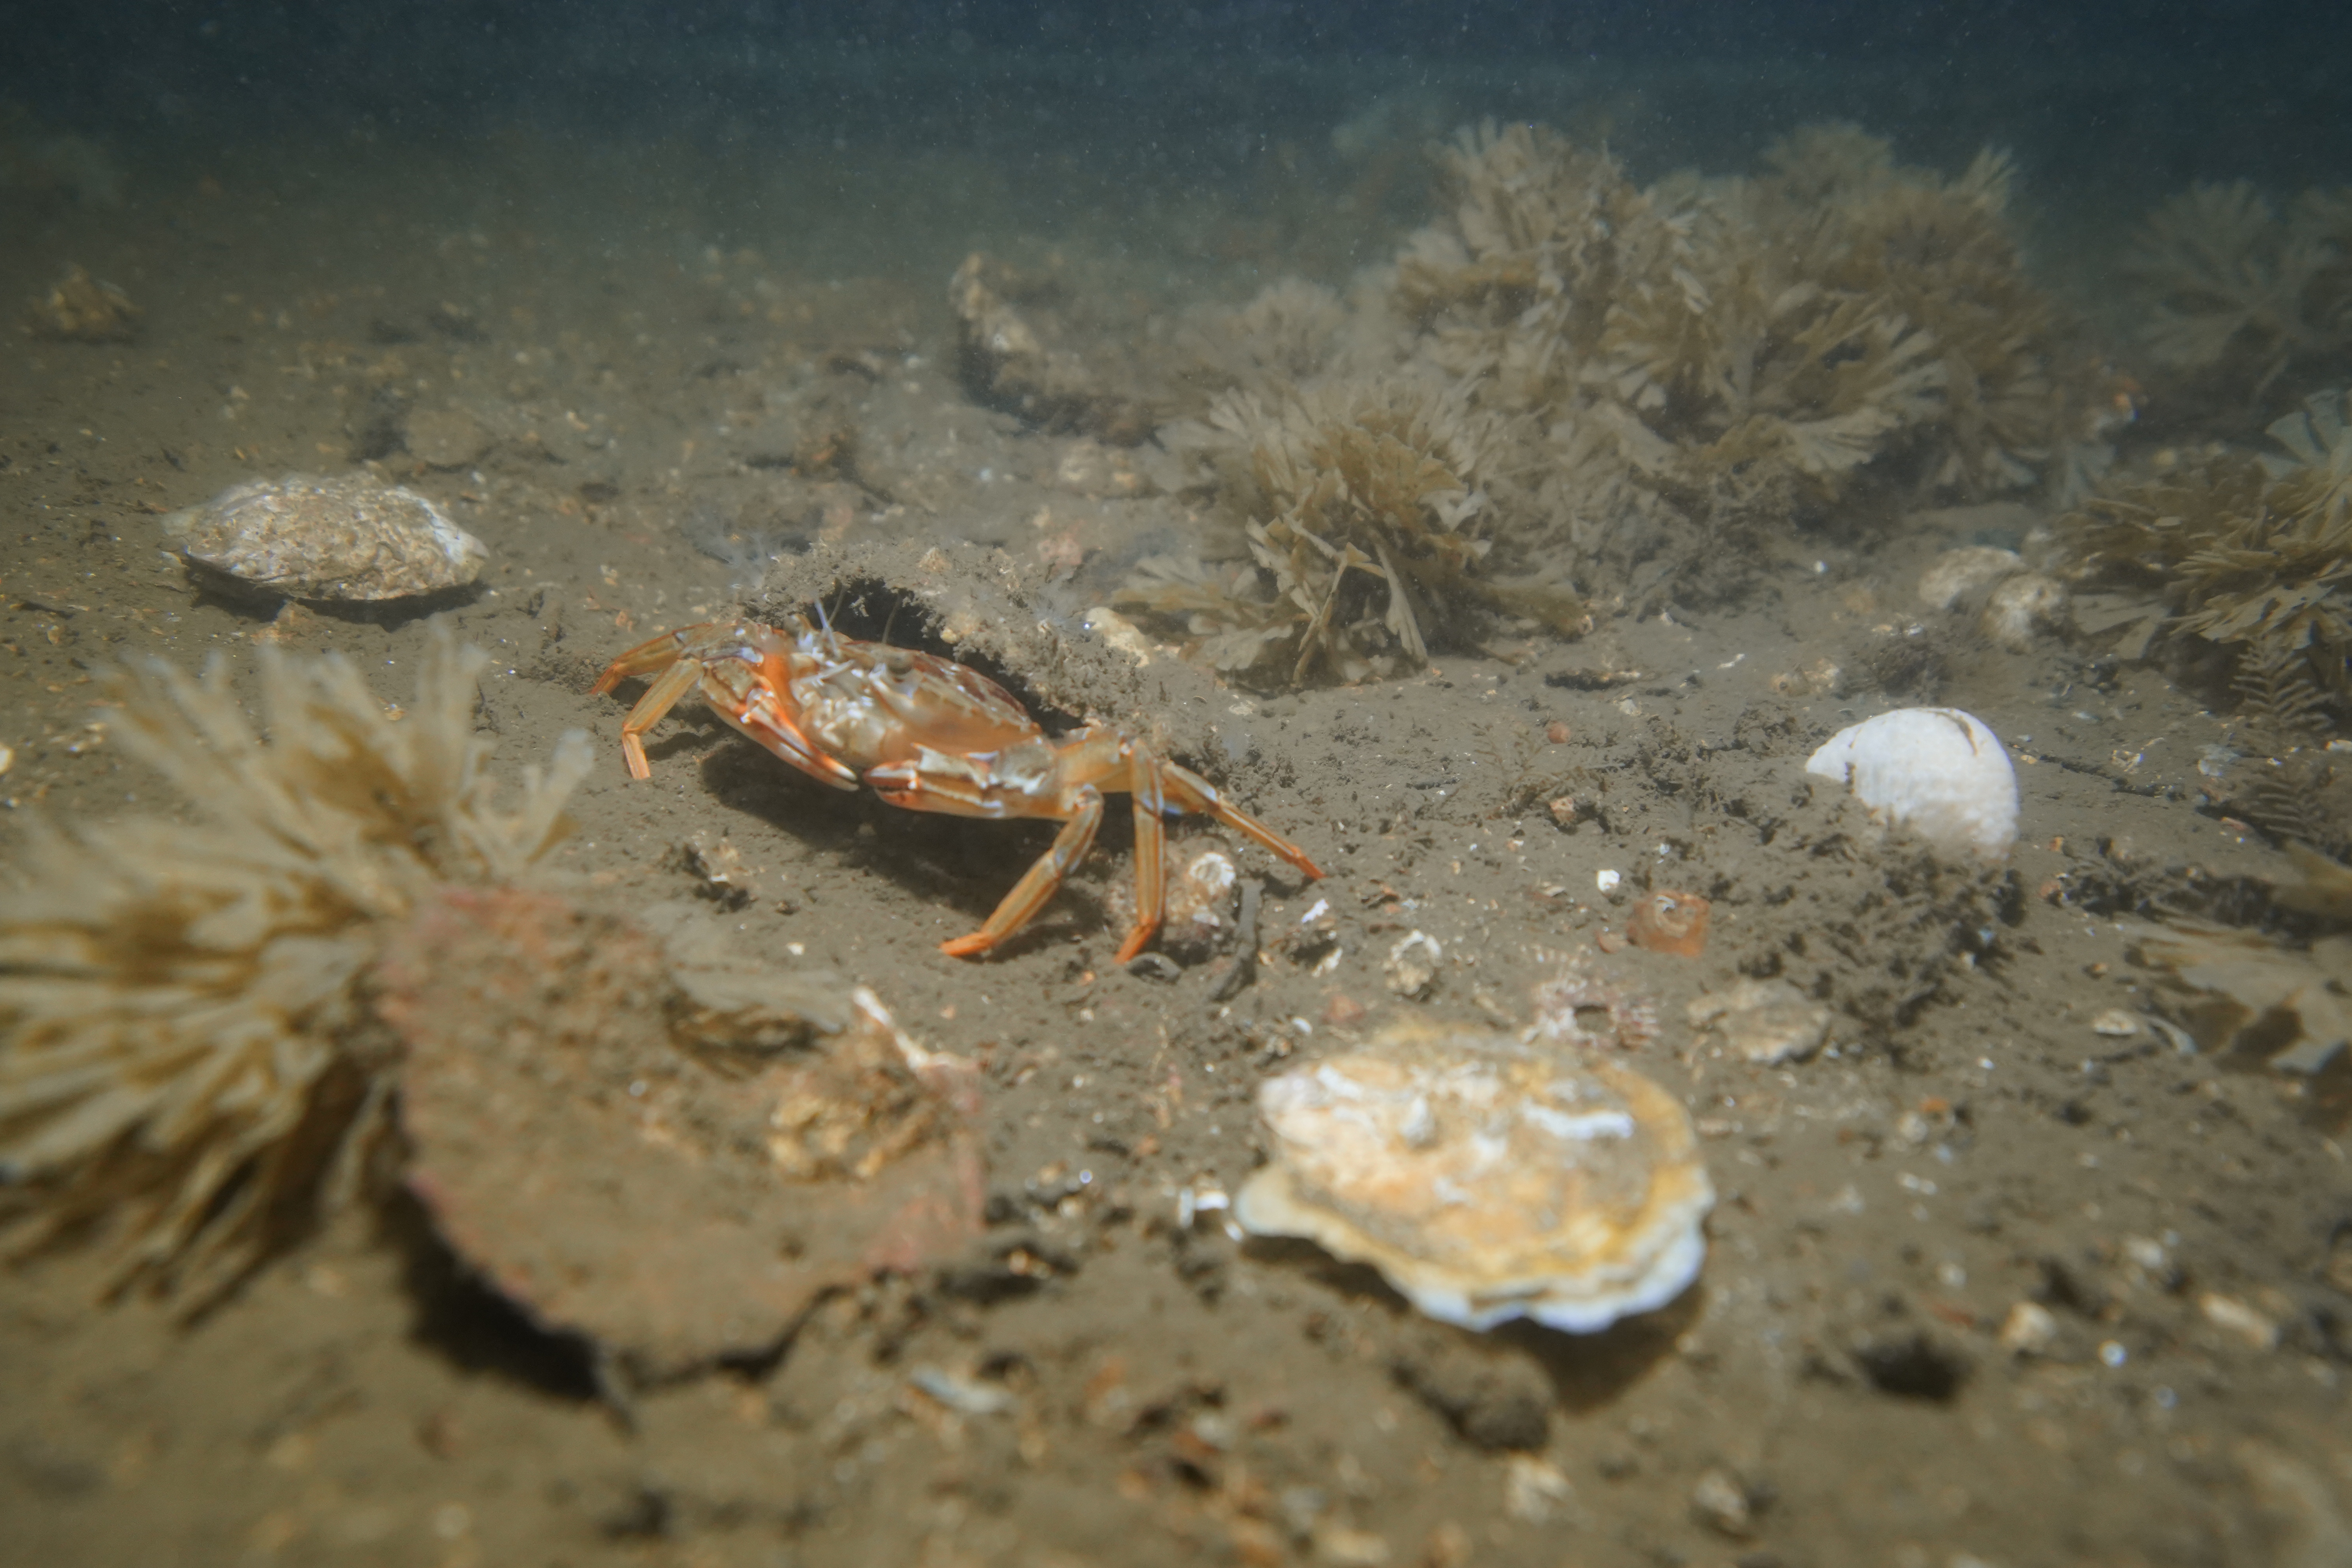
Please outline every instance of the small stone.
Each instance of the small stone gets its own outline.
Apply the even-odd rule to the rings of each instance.
[[[2059,1326],[2055,1316],[2044,1307],[2033,1302],[2020,1300],[2010,1309],[1998,1332],[1998,1342],[2005,1349],[2016,1355],[2039,1355],[2046,1352],[2057,1336]]]
[[[2002,647],[2019,652],[2029,650],[2039,633],[2063,631],[2071,620],[2066,592],[2056,581],[2042,574],[2027,572],[2009,578],[1994,589],[1979,618],[1979,626],[1989,638]]]
[[[2280,1326],[2271,1317],[2236,1298],[2210,1292],[2199,1298],[2200,1311],[2210,1323],[2257,1351],[2273,1352],[2278,1347]]]
[[[1815,660],[1799,669],[1782,672],[1770,678],[1767,686],[1777,694],[1792,698],[1842,695],[1846,686],[1842,667],[1823,657]]]
[[[961,1414],[976,1415],[1000,1415],[1013,1410],[1018,1403],[1012,1392],[1000,1384],[986,1383],[931,1365],[920,1365],[912,1370],[907,1380],[911,1385],[945,1406]]]
[[[1918,603],[1929,608],[1947,611],[2026,570],[2024,562],[2015,552],[1987,546],[1967,546],[1941,552],[1923,574],[1916,590]]]
[[[1751,1496],[1738,1478],[1727,1468],[1717,1467],[1705,1470],[1695,1485],[1690,1498],[1694,1518],[1734,1541],[1748,1538],[1755,1530]]]
[[[1558,1467],[1531,1454],[1515,1453],[1508,1456],[1506,1478],[1506,1512],[1512,1519],[1533,1524],[1543,1524],[1574,1506],[1574,1492],[1570,1481]]]
[[[2128,1037],[2140,1033],[2141,1026],[2136,1016],[2121,1008],[2109,1008],[2100,1013],[2092,1022],[2092,1028],[2100,1035],[2114,1037]]]

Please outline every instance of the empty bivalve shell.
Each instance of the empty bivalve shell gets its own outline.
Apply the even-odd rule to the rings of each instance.
[[[1689,1116],[1676,1097],[1636,1072],[1561,1045],[1487,1029],[1408,1022],[1389,1026],[1366,1047],[1295,1069],[1263,1084],[1258,1103],[1274,1157],[1241,1187],[1234,1215],[1251,1233],[1307,1237],[1341,1258],[1371,1264],[1423,1313],[1477,1331],[1522,1316],[1554,1329],[1588,1332],[1671,1301],[1695,1279],[1706,1252],[1702,1223],[1714,1199]]]

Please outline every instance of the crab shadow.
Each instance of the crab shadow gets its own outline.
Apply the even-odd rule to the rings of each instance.
[[[286,617],[289,610],[305,612],[326,620],[397,629],[446,612],[471,607],[482,598],[484,585],[475,582],[429,593],[379,600],[341,600],[290,597],[188,563],[184,567],[184,581],[192,593],[192,605],[221,611],[253,626],[270,625]]]

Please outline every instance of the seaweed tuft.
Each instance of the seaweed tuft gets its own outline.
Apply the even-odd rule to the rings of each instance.
[[[2131,626],[2117,651],[2137,658],[2159,640],[2213,650],[2231,674],[2255,670],[2273,707],[2291,701],[2305,722],[2342,721],[2352,700],[2352,397],[2330,391],[2269,427],[2284,453],[2258,457],[2218,447],[2192,454],[2160,475],[2115,486],[2060,520],[2079,579],[2116,595],[2106,620]]]
[[[1754,177],[1675,176],[1641,188],[1609,153],[1535,125],[1466,128],[1439,148],[1440,213],[1349,295],[1280,284],[1220,325],[1224,348],[1202,354],[1210,415],[1163,430],[1163,441],[1208,458],[1209,522],[1193,551],[1149,561],[1121,595],[1124,605],[1181,622],[1217,668],[1266,684],[1375,676],[1413,667],[1439,644],[1475,642],[1497,612],[1571,632],[1589,624],[1585,605],[1639,613],[1675,600],[1732,598],[1769,531],[1843,518],[1859,529],[1900,494],[1975,496],[2041,486],[2065,494],[2105,466],[2104,433],[2124,406],[2075,322],[2029,279],[2008,223],[2013,166],[1989,150],[1956,177],[1898,165],[1888,143],[1849,125],[1806,127],[1774,147]]]
[[[1233,500],[1244,516],[1251,570],[1221,577],[1186,560],[1148,561],[1118,601],[1161,616],[1185,615],[1213,668],[1293,685],[1316,678],[1355,680],[1426,663],[1433,645],[1499,612],[1573,626],[1582,606],[1568,588],[1507,574],[1496,558],[1497,492],[1508,487],[1505,465],[1516,444],[1506,419],[1472,409],[1462,389],[1395,378],[1320,384],[1269,403],[1248,392],[1225,395],[1212,406],[1206,447],[1235,458]]]

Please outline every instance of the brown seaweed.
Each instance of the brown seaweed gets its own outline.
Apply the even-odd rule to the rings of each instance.
[[[2285,214],[2243,181],[2230,184],[2200,184],[2165,202],[2148,216],[2124,266],[2138,284],[2148,318],[2142,337],[2158,363],[2230,388],[2255,407],[2292,367],[2315,365],[2352,352],[2352,186],[2305,192]]]
[[[1496,490],[1508,483],[1502,466],[1515,443],[1506,419],[1471,410],[1461,390],[1394,379],[1319,384],[1269,404],[1248,393],[1227,395],[1213,406],[1209,426],[1225,447],[1244,456],[1239,500],[1254,574],[1222,589],[1205,568],[1175,559],[1154,560],[1121,591],[1117,602],[1164,616],[1187,616],[1212,666],[1237,673],[1261,669],[1287,685],[1320,673],[1349,680],[1426,663],[1433,640],[1492,611],[1571,622],[1582,609],[1568,589],[1494,571]]]
[[[2081,579],[2123,592],[2139,612],[2123,651],[2137,654],[2155,637],[2195,639],[2221,650],[2233,663],[2246,657],[2289,662],[2338,712],[2352,695],[2352,432],[2346,394],[2326,392],[2269,427],[2287,455],[2260,458],[2220,448],[2191,455],[2165,474],[2116,487],[2062,519]]]
[[[1441,216],[1406,238],[1392,266],[1347,299],[1297,285],[1269,290],[1249,307],[1259,351],[1224,350],[1221,396],[1209,420],[1170,426],[1162,439],[1202,456],[1216,504],[1192,556],[1156,559],[1128,584],[1122,603],[1182,621],[1219,668],[1279,682],[1406,668],[1499,611],[1570,630],[1586,623],[1580,601],[1640,608],[1677,588],[1732,592],[1745,542],[1801,512],[1819,515],[1871,489],[1976,495],[2045,483],[2064,490],[2104,465],[2099,437],[2119,410],[2105,374],[2073,321],[2028,278],[2007,218],[2012,166],[1990,151],[1957,177],[1897,165],[1886,142],[1847,125],[1805,128],[1774,148],[1755,178],[1675,176],[1639,188],[1611,155],[1537,126],[1488,124],[1463,131],[1438,150]]]

